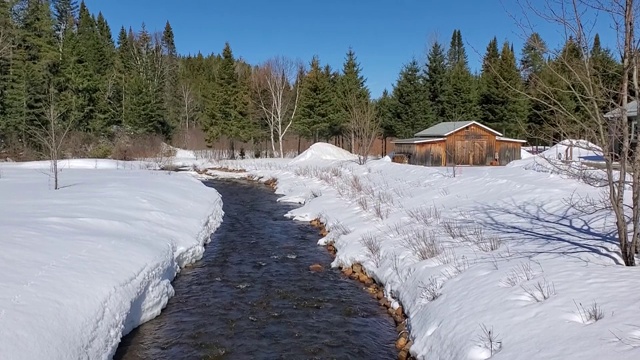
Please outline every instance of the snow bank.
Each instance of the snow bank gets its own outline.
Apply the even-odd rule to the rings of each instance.
[[[383,161],[373,161],[364,166],[342,162],[309,161],[291,166],[279,166],[269,160],[246,162],[252,175],[278,179],[277,192],[291,199],[303,199],[305,205],[290,212],[288,216],[298,220],[323,219],[331,233],[319,243],[334,241],[338,252],[333,266],[362,262],[370,274],[384,284],[386,293],[400,300],[408,316],[413,342],[412,353],[420,359],[488,359],[492,348],[483,334],[482,325],[495,334],[493,347],[500,349],[495,358],[515,360],[543,359],[622,360],[640,358],[640,312],[636,311],[640,302],[640,268],[621,267],[615,241],[610,236],[614,228],[613,217],[604,211],[588,215],[567,208],[565,200],[571,196],[599,198],[600,190],[575,180],[525,169],[521,166],[497,167],[468,167],[455,178],[444,169],[402,165]],[[419,239],[436,242],[442,249],[440,255],[421,260],[411,242],[420,249]],[[379,240],[380,252],[377,256],[362,244],[361,237],[367,233]],[[605,317],[593,322],[586,314],[595,305]]]
[[[60,178],[62,189],[52,191],[46,162],[0,164],[0,245],[0,271],[3,275],[0,281],[0,352],[5,359],[109,359],[113,355],[121,337],[140,324],[157,316],[173,294],[171,282],[180,267],[201,258],[210,234],[218,227],[222,219],[222,204],[218,193],[187,174],[131,170],[121,162],[102,160],[64,160]]]
[[[521,149],[521,159],[526,159],[534,156],[534,155],[527,151],[523,149]]]
[[[298,164],[304,162],[323,160],[326,161],[352,161],[357,160],[357,156],[343,149],[327,143],[315,143],[308,149],[292,160],[290,164]]]
[[[597,161],[602,158],[602,149],[596,145],[585,140],[579,140],[567,139],[569,140],[564,140],[541,153],[542,156],[549,159],[568,160],[588,160]]]

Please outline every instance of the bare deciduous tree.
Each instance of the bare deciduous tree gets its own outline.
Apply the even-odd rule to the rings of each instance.
[[[293,122],[297,110],[300,92],[299,76],[301,67],[300,63],[284,57],[278,56],[266,61],[263,65],[257,68],[252,75],[252,85],[257,105],[264,114],[266,122],[269,128],[271,144],[273,153],[276,154],[276,136],[279,146],[279,153],[280,157],[284,157],[283,146],[283,139]]]
[[[184,124],[184,145],[185,149],[188,145],[189,139],[189,128],[190,124],[193,120],[196,110],[196,101],[191,84],[184,82],[180,85],[180,93],[182,106],[181,113],[181,117]]]
[[[46,113],[46,120],[38,125],[30,126],[28,131],[43,147],[51,163],[50,169],[54,180],[54,190],[59,190],[59,184],[58,177],[59,173],[58,163],[60,156],[60,152],[65,138],[71,129],[73,121],[70,120],[65,122],[61,121],[63,112],[58,109],[56,105],[56,100],[54,94],[54,90],[50,88],[48,94]]]
[[[352,135],[353,150],[358,156],[358,163],[362,165],[366,163],[372,146],[374,142],[379,136],[381,131],[380,120],[376,113],[375,106],[369,101],[361,101],[354,96],[349,100],[348,107],[349,120],[348,127]]]
[[[560,50],[551,55],[555,60],[544,65],[546,77],[535,78],[535,92],[525,94],[543,106],[548,127],[556,131],[556,135],[566,139],[583,138],[593,143],[581,142],[580,147],[602,154],[604,161],[602,173],[602,184],[606,192],[603,207],[612,212],[616,220],[617,234],[621,256],[626,266],[635,266],[640,230],[640,142],[635,141],[633,127],[628,115],[630,101],[629,90],[632,84],[637,95],[639,89],[637,79],[639,46],[634,34],[637,21],[638,2],[631,0],[549,0],[541,1],[523,0],[524,15],[533,14],[544,21],[558,26],[565,34],[567,42],[580,56],[569,56],[568,51]],[[593,19],[609,17],[612,22],[622,63],[619,83],[612,85],[603,80],[603,76],[596,71],[591,54]],[[529,34],[533,33],[532,21],[526,15],[522,25]],[[556,161],[554,167],[573,173],[576,169]],[[571,97],[572,101],[566,101],[566,97]],[[635,80],[630,84],[632,75]]]

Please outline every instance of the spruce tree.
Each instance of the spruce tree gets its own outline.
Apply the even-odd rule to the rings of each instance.
[[[515,55],[512,47],[507,41],[503,45],[497,70],[500,75],[500,88],[505,104],[499,117],[497,118],[499,131],[503,132],[506,136],[517,137],[524,135],[528,113],[528,101],[526,95],[524,95],[524,84],[519,69],[517,68]]]
[[[370,94],[368,89],[365,84],[366,80],[361,74],[362,71],[354,51],[350,48],[347,53],[343,67],[342,73],[337,82],[337,99],[340,112],[338,122],[332,130],[332,136],[345,135],[349,115],[349,107],[352,101],[360,102],[364,103],[369,101]]]
[[[447,72],[445,52],[442,46],[436,41],[430,49],[428,54],[426,68],[423,74],[427,93],[427,99],[433,115],[436,121],[442,121],[446,118],[445,105],[445,92],[447,80]]]
[[[506,102],[505,95],[502,90],[499,70],[500,58],[500,54],[498,48],[497,39],[494,37],[489,43],[483,59],[482,70],[480,78],[479,95],[479,99],[480,121],[489,126],[496,128],[501,122],[501,113],[505,107]]]
[[[165,79],[164,98],[168,121],[176,127],[179,123],[179,102],[178,75],[179,69],[177,48],[176,48],[173,30],[168,20],[162,35],[162,44],[164,59],[164,75]]]
[[[396,131],[397,127],[396,124],[397,120],[393,113],[393,100],[387,89],[384,89],[380,98],[375,101],[376,111],[380,119],[381,134],[383,147],[382,148],[382,154],[383,156],[387,154],[387,138],[397,137]]]
[[[601,101],[600,107],[602,111],[606,113],[618,103],[618,91],[617,87],[621,80],[621,66],[613,56],[610,50],[601,46],[599,34],[596,34],[593,41],[593,45],[590,54],[590,63],[592,70],[592,74],[597,84],[602,84],[598,87],[604,91],[600,95]],[[629,92],[633,93],[632,88]]]
[[[331,80],[331,69],[327,67],[323,69],[317,56],[314,56],[311,61],[309,70],[306,74],[302,83],[297,115],[294,122],[295,130],[300,136],[311,139],[315,142],[330,137],[330,128],[333,122],[332,115],[334,111],[335,107],[334,95],[332,91]]]
[[[444,107],[445,117],[447,121],[473,120],[477,117],[478,113],[477,105],[476,80],[469,70],[468,66],[467,57],[460,30],[454,30],[452,37],[451,44],[447,54],[447,85],[444,92]]]
[[[8,94],[11,84],[11,71],[12,59],[10,50],[13,43],[14,29],[11,19],[11,10],[9,2],[5,1],[0,1],[0,34],[3,34],[0,40],[0,150],[11,142],[15,141],[15,126],[8,117],[8,109],[10,104],[8,100]]]
[[[433,121],[433,117],[430,112],[423,84],[420,75],[420,67],[415,59],[406,65],[402,69],[392,94],[392,102],[391,111],[395,120],[395,128],[394,132],[400,137],[405,138],[412,137],[415,133],[425,129],[431,125]]]
[[[53,79],[53,74],[58,55],[55,44],[51,9],[48,1],[30,0],[24,0],[22,6],[23,10],[19,15],[15,40],[16,44],[13,55],[11,86],[7,91],[8,109],[8,117],[12,119],[16,131],[22,139],[24,145],[37,145],[28,137],[29,130],[39,126],[46,120],[45,114],[47,103],[47,99]]]

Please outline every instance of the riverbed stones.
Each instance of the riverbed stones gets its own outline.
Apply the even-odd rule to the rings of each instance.
[[[346,267],[342,269],[343,274],[348,277],[349,277],[353,274],[353,270],[351,268],[347,267]]]
[[[400,337],[396,342],[396,344],[395,345],[397,350],[401,350],[404,348],[407,343],[407,339],[403,337]]]
[[[320,272],[324,270],[324,267],[322,265],[318,264],[314,264],[309,267],[309,269],[310,271],[315,272]]]

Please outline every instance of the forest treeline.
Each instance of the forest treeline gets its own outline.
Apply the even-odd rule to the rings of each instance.
[[[265,144],[274,130],[264,105],[264,82],[258,79],[273,62],[249,64],[234,54],[228,42],[219,54],[182,55],[177,53],[173,30],[169,22],[161,33],[151,33],[143,24],[139,30],[121,27],[114,40],[109,24],[101,13],[93,14],[85,4],[69,0],[0,0],[0,153],[17,157],[34,157],[42,153],[43,145],[37,133],[54,121],[68,129],[65,156],[119,157],[118,148],[143,144],[142,139],[155,138],[180,144],[191,129],[199,129],[210,146],[221,138],[244,143]],[[585,110],[577,93],[569,91],[570,83],[557,80],[562,77],[572,78],[571,62],[582,60],[583,53],[570,38],[558,51],[549,49],[542,38],[534,33],[527,40],[518,59],[510,42],[499,43],[496,37],[489,41],[479,74],[471,72],[461,31],[454,30],[449,47],[434,41],[424,59],[411,59],[400,71],[396,84],[377,99],[372,99],[355,52],[349,48],[342,69],[332,68],[315,57],[306,63],[297,64],[293,77],[282,74],[285,84],[283,96],[296,99],[294,105],[284,109],[293,120],[287,134],[314,141],[331,140],[349,148],[349,101],[356,100],[374,104],[382,137],[407,137],[438,122],[460,120],[479,120],[510,137],[525,138],[534,143],[547,142],[555,130],[545,127],[546,119],[558,115],[532,100],[541,85],[557,84],[557,101],[578,114]],[[620,64],[610,50],[602,47],[596,34],[590,54],[593,75],[612,89],[620,82]],[[614,99],[613,91],[602,98]]]

